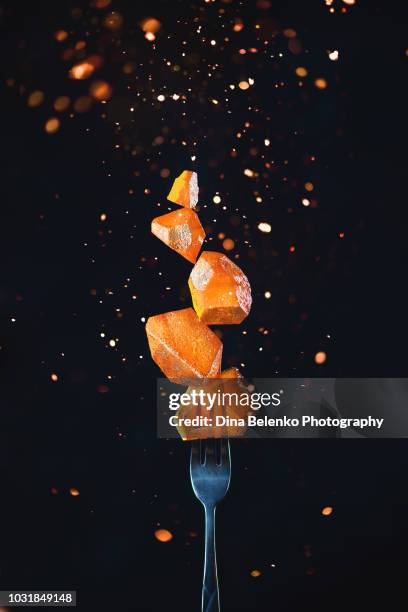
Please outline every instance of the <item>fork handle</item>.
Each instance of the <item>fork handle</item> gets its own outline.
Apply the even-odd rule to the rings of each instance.
[[[205,506],[205,555],[204,572],[202,596],[202,612],[219,612],[220,610],[218,582],[216,556],[215,535],[215,506]]]

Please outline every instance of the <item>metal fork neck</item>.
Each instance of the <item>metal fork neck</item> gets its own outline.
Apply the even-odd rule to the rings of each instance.
[[[202,612],[219,612],[220,608],[219,597],[217,569],[216,558],[215,531],[215,505],[205,505],[205,554],[204,575],[202,597]]]

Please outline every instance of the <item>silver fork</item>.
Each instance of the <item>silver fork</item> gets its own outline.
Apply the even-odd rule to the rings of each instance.
[[[205,508],[205,554],[202,596],[202,612],[219,612],[220,608],[216,556],[215,533],[215,512],[217,504],[225,497],[229,487],[231,472],[230,448],[228,440],[208,440],[192,442],[190,469],[190,474],[193,491]]]

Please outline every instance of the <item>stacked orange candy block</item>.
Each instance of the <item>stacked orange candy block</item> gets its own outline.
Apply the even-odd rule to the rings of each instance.
[[[183,208],[152,219],[151,232],[172,249],[194,264],[188,282],[194,307],[169,312],[150,317],[145,326],[152,358],[166,376],[171,379],[201,379],[205,378],[226,379],[240,379],[240,372],[234,368],[221,372],[222,342],[207,325],[240,324],[250,311],[252,301],[250,284],[241,269],[221,252],[203,251],[197,262],[197,258],[206,234],[194,209],[198,202],[198,190],[197,173],[185,169],[173,184],[167,199]],[[183,439],[217,436],[237,435],[233,429],[228,427],[203,431],[183,427],[179,430]],[[183,417],[200,415],[200,406],[183,407]],[[236,417],[240,407],[231,406],[225,410]],[[231,387],[234,381],[223,381]],[[225,407],[218,407],[219,413]]]

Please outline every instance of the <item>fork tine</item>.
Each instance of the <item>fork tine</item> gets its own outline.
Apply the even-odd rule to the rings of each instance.
[[[211,438],[212,439],[207,439],[203,441],[204,449],[204,465],[212,465],[217,462],[216,461],[216,440]]]
[[[204,439],[202,440],[193,440],[191,444],[191,466],[202,466],[202,467],[214,465],[228,467],[230,466],[230,448],[229,439]]]
[[[200,440],[193,440],[191,444],[191,464],[199,464],[201,461],[200,457],[201,453],[200,448]]]
[[[227,439],[221,439],[221,465],[229,466],[230,464],[230,445],[228,437]]]

